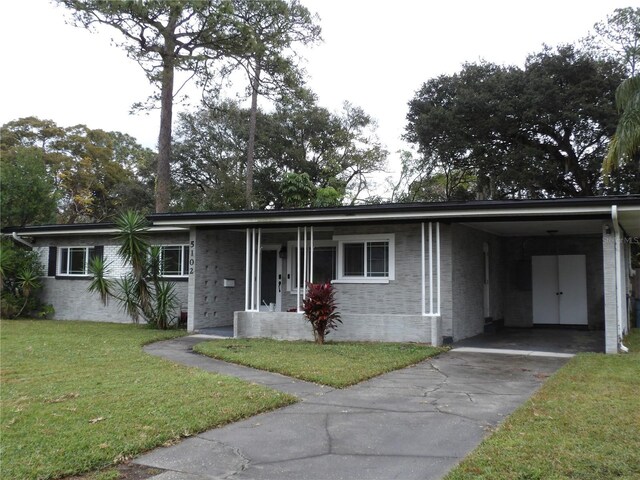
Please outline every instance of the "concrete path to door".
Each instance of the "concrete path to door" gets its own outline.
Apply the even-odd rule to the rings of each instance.
[[[285,377],[212,360],[190,352],[191,346],[203,338],[185,338],[147,346],[146,351],[173,361],[233,375],[297,395],[302,399],[300,403],[254,417],[191,437],[174,446],[157,449],[134,460],[138,464],[166,470],[153,478],[157,480],[245,479],[302,480],[349,479],[439,479],[476,447],[484,437],[538,388],[546,378],[566,362],[568,358],[449,352],[411,367],[386,374],[346,389],[338,390],[298,381]]]

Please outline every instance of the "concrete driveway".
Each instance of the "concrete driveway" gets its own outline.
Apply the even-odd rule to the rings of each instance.
[[[439,479],[477,446],[490,431],[534,392],[546,378],[566,362],[568,358],[460,352],[452,351],[414,366],[393,372],[343,390],[330,389],[276,375],[236,366],[231,366],[236,375],[289,392],[297,392],[303,402],[191,437],[172,447],[157,449],[136,459],[136,463],[168,471],[154,477],[158,480],[239,479],[309,480],[314,479]],[[189,352],[190,345],[196,341],[192,338],[151,345],[147,351],[182,363],[208,365],[208,370],[224,369],[227,364],[211,360]]]

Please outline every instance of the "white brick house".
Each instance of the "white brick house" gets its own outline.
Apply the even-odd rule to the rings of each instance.
[[[503,321],[505,326],[522,327],[553,325],[602,330],[606,352],[613,353],[622,348],[620,340],[629,327],[629,300],[631,293],[630,245],[640,237],[640,195],[573,199],[397,204],[295,210],[180,213],[150,215],[152,243],[165,247],[170,277],[176,281],[188,319],[189,331],[234,324],[236,336],[269,336],[279,338],[305,338],[311,334],[297,309],[302,303],[304,282],[329,280],[335,285],[343,323],[332,339],[433,342],[456,341],[482,332],[488,319]],[[122,274],[123,263],[117,258],[113,224],[37,226],[5,230],[33,243],[47,268],[44,291],[45,301],[54,304],[57,318],[117,321],[129,321],[113,304],[106,307],[86,292],[87,276],[78,265],[96,251],[111,262],[113,276]]]

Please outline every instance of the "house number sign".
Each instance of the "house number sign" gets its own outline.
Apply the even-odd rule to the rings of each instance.
[[[195,240],[191,240],[190,242],[189,259],[189,274],[192,275],[194,274],[195,256]]]

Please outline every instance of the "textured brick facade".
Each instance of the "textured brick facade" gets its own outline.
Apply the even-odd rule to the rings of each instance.
[[[400,315],[354,314],[344,313],[342,317],[342,322],[335,331],[331,331],[326,339],[338,341],[375,341],[431,343],[431,320],[421,315]],[[311,326],[301,313],[269,312],[236,312],[234,322],[234,334],[241,338],[274,338],[284,340],[313,340]]]
[[[121,310],[117,301],[111,299],[107,306],[103,305],[98,295],[89,293],[88,288],[90,281],[88,277],[65,277],[45,276],[42,280],[43,288],[40,294],[41,300],[45,303],[53,305],[55,312],[53,318],[60,320],[78,320],[101,321],[124,323],[130,323],[131,319]],[[129,269],[117,253],[119,247],[115,238],[111,236],[79,235],[72,237],[54,237],[38,239],[34,250],[38,252],[46,276],[48,272],[49,247],[100,246],[104,247],[103,257],[108,266],[108,276],[112,278],[118,278],[127,273]],[[189,238],[186,234],[156,234],[152,236],[151,243],[155,245],[186,244]],[[187,303],[187,281],[177,281],[175,286],[180,306],[185,310]]]
[[[233,315],[235,311],[244,310],[245,280],[245,233],[241,231],[233,231],[197,228],[191,231],[191,240],[195,242],[194,272],[189,279],[190,288],[189,297],[189,311],[193,313],[190,329],[195,330],[211,327],[229,325],[233,324]],[[224,287],[224,279],[233,280],[235,285],[231,287]]]

